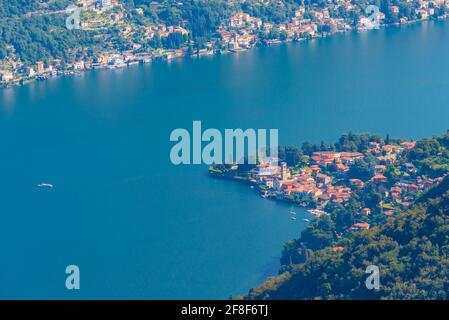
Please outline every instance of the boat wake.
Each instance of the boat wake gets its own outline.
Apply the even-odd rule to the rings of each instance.
[[[44,183],[40,183],[42,184],[38,184],[37,187],[44,188],[50,188],[50,189],[54,188],[54,185],[52,184]]]

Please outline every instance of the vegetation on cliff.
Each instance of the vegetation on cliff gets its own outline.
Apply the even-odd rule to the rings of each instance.
[[[449,180],[447,176],[441,183],[419,198],[412,208],[370,230],[348,235],[333,242],[330,238],[332,227],[330,219],[325,217],[312,223],[299,240],[290,242],[285,246],[282,261],[283,265],[280,275],[270,279],[265,283],[249,292],[246,299],[449,299]],[[380,290],[368,290],[364,284],[368,275],[364,272],[369,265],[377,265],[380,271]],[[304,243],[310,242],[310,238],[319,243],[316,250],[307,249],[304,253]]]

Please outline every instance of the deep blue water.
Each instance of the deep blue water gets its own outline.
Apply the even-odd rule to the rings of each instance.
[[[243,293],[276,272],[283,242],[299,235],[305,224],[300,217],[295,223],[289,219],[289,207],[261,198],[246,186],[231,182],[209,179],[206,166],[174,166],[169,160],[170,132],[176,128],[191,128],[193,120],[200,120],[207,128],[279,128],[280,144],[299,144],[305,140],[334,142],[343,131],[372,132],[407,138],[418,138],[441,133],[449,129],[449,60],[444,56],[449,50],[449,24],[440,22],[341,35],[305,43],[259,48],[237,55],[154,63],[143,67],[89,72],[77,77],[65,77],[0,91],[0,298],[93,298],[200,299],[223,298]],[[65,290],[65,266],[75,264],[81,268],[81,291]],[[40,189],[35,185],[46,181],[55,185],[53,190]]]

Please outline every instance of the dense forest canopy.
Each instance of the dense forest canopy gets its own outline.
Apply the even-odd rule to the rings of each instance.
[[[54,11],[63,10],[74,1],[66,0],[49,1],[29,0],[0,0],[0,59],[2,59],[12,52],[18,56],[18,58],[26,64],[32,64],[39,60],[46,61],[49,59],[61,59],[64,61],[73,61],[80,56],[88,54],[87,48],[94,48],[99,42],[95,39],[94,35],[84,31],[78,30],[69,31],[65,29],[65,23],[66,15],[35,15],[29,14],[38,11]]]
[[[330,247],[310,252],[306,262],[293,265],[279,276],[252,290],[246,298],[253,299],[448,299],[449,289],[449,177],[444,182],[423,196],[415,206],[398,217],[377,228],[341,240],[339,245],[345,247],[345,251],[333,251]],[[366,271],[367,265],[377,265],[380,270],[380,290],[369,290],[365,287]],[[321,221],[321,224],[329,223]]]

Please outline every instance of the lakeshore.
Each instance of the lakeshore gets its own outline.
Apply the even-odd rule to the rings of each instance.
[[[244,164],[214,165],[208,168],[211,177],[245,182],[255,188],[263,198],[269,198],[308,208],[308,212],[318,217],[325,215],[330,216],[329,211],[338,216],[342,210],[353,211],[356,217],[344,232],[351,232],[371,229],[373,222],[377,223],[388,217],[393,217],[413,205],[420,196],[443,181],[449,171],[449,159],[444,159],[442,153],[435,168],[423,165],[416,149],[425,149],[426,141],[391,140],[389,136],[385,139],[378,135],[349,133],[343,135],[336,144],[313,145],[307,142],[300,148],[292,146],[279,149],[283,159],[273,158],[260,162],[256,165]]]
[[[422,231],[415,231],[418,226],[431,234],[442,228],[427,221],[438,221],[446,225],[447,208],[442,199],[448,195],[449,170],[449,129],[445,134],[414,141],[391,139],[389,135],[384,139],[379,135],[345,133],[335,144],[315,145],[305,142],[300,149],[292,146],[280,150],[282,161],[278,166],[279,159],[266,160],[251,168],[244,164],[245,168],[239,170],[240,165],[222,166],[217,165],[209,169],[211,173],[232,176],[237,172],[245,172],[248,180],[259,184],[264,193],[269,190],[282,199],[288,198],[292,203],[306,201],[304,205],[320,207],[307,211],[317,216],[298,237],[287,242],[284,247],[278,276],[269,279],[240,298],[253,299],[279,299],[279,291],[287,298],[300,298],[313,299],[324,294],[320,288],[348,282],[349,274],[354,274],[354,269],[359,267],[362,272],[375,261],[382,260],[383,254],[371,251],[381,242],[386,251],[398,251],[394,244],[405,243],[402,255],[412,262],[409,268],[416,268],[415,260],[410,256],[420,249],[415,240],[403,240],[413,232],[417,238],[432,239],[431,235],[423,237]],[[326,274],[338,273],[342,266],[351,271],[345,277],[335,278],[324,285],[313,278],[327,278]],[[346,288],[339,292],[327,291],[328,297],[350,299],[353,290]],[[440,242],[426,242],[435,246],[433,261],[445,261],[445,253],[438,250]],[[410,298],[410,292],[384,290],[383,295],[392,295],[398,299]],[[411,277],[404,273],[402,282],[397,281],[397,277],[387,277],[394,280],[387,286],[400,288]],[[383,270],[391,268],[401,259],[381,261]],[[336,256],[343,262],[331,271],[323,266],[336,263]],[[312,286],[306,298],[302,288],[316,282],[318,288]],[[361,291],[351,298],[358,298],[371,296],[368,291]],[[345,195],[333,193],[337,184],[346,190]],[[429,293],[417,289],[414,295],[428,297]],[[442,289],[434,299],[446,298],[446,292]],[[358,286],[359,277],[355,275],[352,287]],[[362,263],[356,259],[347,257],[366,256]],[[391,246],[384,246],[388,237],[394,240],[390,242]],[[411,282],[418,287],[424,282],[418,281]],[[377,293],[370,298],[383,299]],[[296,221],[296,213],[292,210],[292,219]],[[304,272],[302,277],[294,277],[299,272]],[[294,284],[295,290],[285,288]],[[427,280],[422,288],[429,288]],[[392,233],[392,226],[396,227],[396,231]],[[440,266],[440,262],[436,262],[435,267]],[[424,269],[429,267],[417,264]],[[448,278],[442,274],[441,279]]]
[[[313,39],[324,38],[341,33],[358,31],[363,32],[376,29],[400,25],[408,25],[430,20],[436,21],[448,18],[445,11],[448,4],[435,0],[430,7],[428,2],[419,2],[414,10],[413,18],[404,14],[399,6],[390,6],[387,11],[365,16],[363,12],[358,14],[357,22],[352,22],[346,17],[335,16],[335,10],[342,10],[346,12],[357,12],[361,9],[347,1],[334,5],[328,5],[323,8],[315,6],[299,6],[288,20],[277,23],[269,22],[259,17],[252,16],[248,13],[239,11],[224,21],[205,44],[200,46],[191,39],[192,32],[184,21],[182,25],[151,24],[143,26],[134,25],[125,19],[127,10],[123,4],[114,2],[104,7],[101,1],[82,1],[82,7],[78,8],[85,16],[79,27],[86,32],[100,32],[106,28],[116,27],[122,29],[119,38],[125,42],[137,34],[144,33],[144,40],[151,44],[149,48],[139,42],[131,42],[132,49],[96,51],[88,57],[68,63],[58,57],[44,61],[23,62],[14,55],[4,57],[0,62],[0,88],[27,84],[36,80],[44,80],[54,77],[66,75],[75,75],[91,69],[117,69],[139,64],[148,64],[155,61],[239,53],[260,45],[268,46],[291,42],[302,42]],[[26,13],[22,18],[26,19],[35,16],[65,15],[65,10]],[[175,48],[166,48],[160,46],[163,41],[176,42]],[[143,15],[144,8],[136,8],[137,15]],[[14,47],[10,46],[10,51],[14,53]]]

